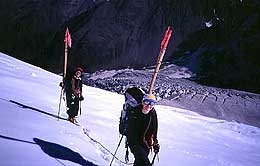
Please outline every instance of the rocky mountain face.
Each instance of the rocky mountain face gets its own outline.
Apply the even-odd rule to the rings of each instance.
[[[195,80],[203,84],[241,89],[255,92],[259,92],[259,59],[256,55],[259,51],[259,0],[250,0],[246,1],[238,0],[214,0],[210,1],[204,0],[99,0],[0,0],[0,17],[1,21],[0,32],[0,51],[48,70],[58,73],[63,71],[64,39],[64,32],[67,26],[72,36],[72,47],[69,51],[69,66],[82,65],[87,72],[94,72],[102,69],[139,68],[155,64],[158,54],[161,40],[168,25],[174,28],[173,34],[168,46],[164,60],[188,67],[196,74]]]
[[[169,46],[166,56],[169,56],[174,48],[190,33],[205,27],[203,20],[203,16],[198,13],[192,13],[193,7],[200,5],[197,0],[198,5],[192,1],[173,1],[165,0],[161,1],[153,0],[71,0],[25,0],[21,1],[17,0],[4,0],[0,2],[0,11],[1,25],[0,29],[1,37],[0,44],[1,50],[18,58],[37,65],[46,69],[58,72],[62,71],[64,49],[64,45],[63,41],[65,28],[69,27],[72,38],[72,47],[69,51],[69,61],[71,66],[76,65],[82,65],[90,72],[102,69],[129,67],[142,67],[148,65],[154,64],[158,54],[161,40],[168,25],[174,27],[174,34]]]
[[[260,93],[260,59],[259,55],[260,49],[260,1],[226,1],[225,6],[218,4],[214,9],[212,18],[209,23],[211,27],[192,33],[181,43],[173,54],[171,61],[179,65],[188,67],[192,71],[197,74],[196,81],[202,84],[224,88],[228,87],[253,92]]]

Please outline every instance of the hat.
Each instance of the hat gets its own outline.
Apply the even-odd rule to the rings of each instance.
[[[77,71],[83,72],[83,69],[81,67],[77,67],[76,70]]]
[[[143,96],[143,100],[149,100],[147,101],[157,102],[156,99],[155,95],[151,94],[147,94]]]

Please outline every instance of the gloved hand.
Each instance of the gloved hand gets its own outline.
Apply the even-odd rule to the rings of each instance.
[[[154,153],[158,153],[160,149],[160,147],[159,143],[154,143],[156,144],[153,144]]]
[[[82,101],[84,100],[84,97],[82,96],[80,96],[79,100]]]

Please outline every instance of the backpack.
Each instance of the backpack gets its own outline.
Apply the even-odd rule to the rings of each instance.
[[[142,99],[144,95],[145,94],[143,90],[137,87],[131,87],[127,89],[124,94],[125,98],[125,103],[123,105],[123,110],[122,108],[119,124],[119,133],[125,136],[127,136],[127,122],[129,114],[130,111],[134,109],[141,104],[142,100]]]

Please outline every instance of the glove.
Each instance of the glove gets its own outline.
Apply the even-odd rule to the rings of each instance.
[[[80,96],[79,100],[82,101],[84,100],[84,97],[82,96]]]
[[[154,153],[158,153],[160,149],[160,147],[159,143],[156,143],[153,145]]]

